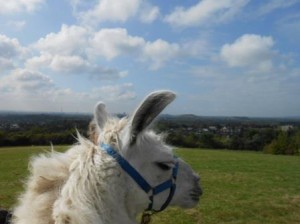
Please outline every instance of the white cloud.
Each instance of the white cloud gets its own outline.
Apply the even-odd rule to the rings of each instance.
[[[143,47],[145,43],[144,39],[140,37],[128,35],[127,30],[122,28],[115,28],[113,29],[101,29],[100,31],[96,32],[91,41],[91,48],[93,49],[93,53],[97,55],[101,55],[110,60],[120,55],[125,54],[129,54],[136,53],[139,49]]]
[[[55,71],[67,73],[81,73],[87,70],[87,69],[90,65],[89,63],[80,57],[78,56],[67,56],[55,55],[52,59],[52,60],[50,64],[50,68],[51,68]]]
[[[15,67],[15,61],[17,61],[17,59],[21,59],[25,54],[26,50],[25,48],[21,46],[18,40],[14,38],[10,38],[4,35],[1,35],[0,33],[0,71],[4,71],[12,68]]]
[[[150,60],[152,62],[151,67],[151,69],[156,70],[163,66],[165,63],[178,55],[180,51],[180,47],[179,45],[174,43],[170,43],[160,39],[157,40],[153,42],[148,42],[146,43],[143,51],[144,55],[145,58]]]
[[[263,72],[267,72],[271,70],[273,65],[272,62],[272,57],[274,53],[272,50],[274,43],[273,38],[269,36],[263,36],[251,34],[246,34],[238,38],[233,44],[226,44],[222,46],[221,53],[221,57],[229,66],[234,67],[250,67],[256,70]]]
[[[199,37],[201,38],[196,38],[192,40],[187,41],[181,44],[181,53],[183,56],[198,57],[196,58],[206,57],[206,58],[213,53],[212,47],[208,40],[209,38],[205,37],[207,38]]]
[[[52,59],[52,55],[50,54],[42,54],[39,56],[35,56],[31,58],[27,59],[26,63],[25,61],[25,66],[27,69],[34,70],[39,70],[39,68],[50,66],[48,65],[51,64]]]
[[[183,27],[189,27],[206,25],[210,25],[216,23],[221,23],[229,20],[235,16],[250,0],[225,0],[221,1],[209,0],[202,0],[197,3],[189,8],[178,7],[170,14],[165,17],[165,21],[170,24],[174,26]]]
[[[110,68],[106,68],[96,64],[92,64],[80,57],[75,55],[73,56],[57,55],[52,55],[48,54],[46,55],[42,55],[28,59],[25,65],[26,68],[38,71],[37,70],[45,68],[50,68],[52,71],[65,74],[82,74],[87,75],[93,79],[106,80],[115,80],[127,76],[128,72],[126,71],[120,71],[116,69]]]
[[[116,69],[110,68],[106,68],[96,64],[92,64],[80,57],[75,55],[73,56],[57,55],[45,54],[28,59],[25,65],[26,68],[38,71],[37,70],[45,68],[49,68],[53,71],[65,74],[82,74],[87,75],[93,79],[104,80],[115,80],[127,76],[128,72],[126,71],[120,71]]]
[[[121,100],[130,100],[135,98],[136,96],[135,92],[133,87],[134,87],[132,83],[125,83],[123,84],[117,85],[113,85],[103,86],[99,88],[95,88],[93,91],[94,94],[100,96],[104,99],[108,101]]]
[[[23,54],[24,53],[24,49],[21,46],[18,40],[14,38],[10,39],[9,37],[0,34],[0,57],[11,58],[18,56],[19,54]]]
[[[155,6],[147,5],[141,10],[140,14],[140,18],[141,22],[146,23],[151,23],[156,20],[159,16],[160,15],[160,11],[159,7]]]
[[[13,61],[5,58],[0,57],[0,72],[1,72],[12,69],[16,66],[13,64]]]
[[[278,10],[276,9],[281,9],[290,7],[300,2],[297,0],[271,0],[264,2],[265,1],[261,1],[263,2],[258,9],[257,13],[259,14],[257,15],[264,15],[272,12],[273,11]]]
[[[104,80],[114,80],[125,77],[129,74],[128,73],[127,71],[120,71],[116,69],[112,68],[107,68],[99,66],[93,66],[89,71],[90,76],[95,79]]]
[[[87,74],[91,77],[99,79],[113,80],[124,77],[127,72],[103,67],[94,62],[97,55],[101,55],[109,59],[112,57],[118,56],[124,48],[130,48],[130,45],[135,45],[135,39],[131,38],[124,40],[121,38],[126,38],[127,33],[125,29],[125,35],[119,35],[118,30],[102,30],[96,33],[83,27],[77,26],[71,26],[63,25],[61,29],[58,33],[54,33],[48,34],[45,38],[41,38],[37,43],[33,45],[33,48],[38,50],[41,54],[39,56],[35,56],[27,60],[25,66],[28,68],[37,70],[43,68],[49,68],[56,72],[75,74]]]
[[[277,68],[269,72],[257,74],[250,72],[245,69],[240,70],[231,68],[223,65],[214,63],[210,65],[194,67],[191,72],[195,78],[194,83],[197,87],[195,91],[188,101],[189,108],[188,109],[189,113],[193,113],[207,115],[244,116],[285,116],[292,111],[299,111],[300,105],[293,103],[299,94],[299,69],[298,74],[292,67],[285,69],[281,69]],[[198,89],[201,94],[197,94]],[[198,106],[201,101],[201,107]]]
[[[0,3],[1,7],[0,8],[0,14],[9,14],[21,12],[25,11],[26,12],[31,12],[36,10],[46,1],[44,0],[1,0]]]
[[[41,51],[42,52],[44,52],[52,54],[60,54],[64,55],[79,54],[83,52],[87,44],[88,39],[89,35],[89,31],[85,28],[84,27],[72,25],[73,26],[62,25],[61,30],[57,33],[51,33],[49,34],[45,37],[38,40],[33,46],[35,48]]]
[[[38,50],[40,55],[29,58],[26,62],[26,68],[37,69],[44,67],[48,67],[55,71],[73,73],[86,73],[96,77],[106,77],[110,74],[114,77],[122,77],[127,72],[118,72],[114,69],[104,68],[95,64],[100,56],[108,60],[111,60],[121,56],[130,56],[137,59],[134,60],[150,64],[149,69],[157,70],[162,67],[171,60],[181,55],[188,56],[195,56],[202,47],[199,48],[200,42],[193,42],[193,50],[187,49],[191,42],[182,44],[172,43],[159,39],[152,41],[147,41],[143,38],[139,36],[133,36],[129,35],[126,29],[120,28],[113,28],[101,29],[97,31],[78,26],[71,26],[63,25],[61,29],[58,33],[50,33],[45,37],[38,40],[36,44],[33,44],[33,49]],[[100,71],[103,76],[93,75]]]
[[[93,54],[102,56],[109,60],[121,55],[137,55],[138,60],[146,62],[150,62],[150,68],[155,70],[160,68],[171,59],[176,57],[179,53],[181,49],[179,44],[174,43],[170,43],[164,40],[158,39],[152,42],[144,40],[142,37],[135,36],[131,36],[128,34],[126,29],[118,28],[112,29],[101,29],[99,32],[95,33],[94,37],[91,41],[91,47]]]
[[[41,91],[48,90],[48,89],[53,87],[53,81],[47,76],[41,73],[24,69],[18,69],[14,70],[8,75],[1,77],[0,82],[0,91],[6,93],[12,93],[16,94],[21,95],[21,94],[26,95],[30,94],[31,95]]]
[[[71,25],[73,26],[62,25],[61,30],[57,33],[51,33],[47,35],[43,38],[39,39],[37,43],[32,46],[42,52],[45,52],[51,54],[58,54],[67,55],[76,54],[80,54],[84,52],[87,45],[88,38],[89,34],[89,32],[86,28],[79,26]]]
[[[22,20],[12,20],[7,22],[7,27],[8,27],[16,31],[20,31],[23,30],[26,24],[26,21]]]
[[[153,5],[146,1],[142,0],[121,0],[123,1],[115,0],[102,0],[90,1],[90,2],[82,0],[70,0],[71,5],[73,9],[73,12],[82,24],[90,26],[96,26],[101,23],[105,22],[124,23],[130,19],[138,16],[142,23],[151,23],[157,19],[160,14],[160,10],[159,7]]]
[[[106,21],[119,22],[124,22],[135,15],[141,3],[141,0],[121,0],[123,1],[115,0],[98,0],[97,2],[90,10],[78,12],[78,16],[81,21],[85,24],[88,24],[95,25],[102,22]],[[78,6],[81,2],[77,0],[74,4]]]
[[[51,33],[47,34],[44,38],[40,38],[37,42],[32,45],[32,50],[37,50],[40,55],[29,58],[26,62],[25,67],[32,69],[38,69],[41,67],[49,67],[56,71],[66,71],[66,72],[88,66],[88,63],[81,57],[86,56],[86,50],[89,46],[88,40],[90,33],[87,29],[82,27],[73,25],[73,26],[62,25],[61,30],[56,33]]]
[[[63,111],[69,111],[92,112],[93,109],[96,102],[100,100],[109,102],[116,107],[113,108],[119,108],[118,104],[123,103],[124,100],[131,100],[135,98],[135,93],[133,84],[129,83],[119,84],[115,85],[101,86],[97,88],[93,88],[84,92],[77,92],[69,88],[58,88],[50,77],[39,72],[26,69],[15,69],[10,74],[0,77],[0,100],[2,106],[9,110],[14,110],[45,111],[59,111],[63,108]]]

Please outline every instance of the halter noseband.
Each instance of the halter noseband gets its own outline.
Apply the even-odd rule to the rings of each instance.
[[[165,209],[169,204],[172,199],[176,189],[176,179],[178,171],[178,161],[176,161],[176,163],[173,169],[172,170],[172,175],[170,179],[154,187],[151,186],[139,173],[132,165],[115,150],[109,145],[107,144],[102,143],[100,148],[116,160],[123,170],[140,186],[140,188],[144,190],[144,192],[148,194],[150,202],[147,209],[143,212],[148,212],[149,216],[154,213],[159,212]],[[169,195],[168,197],[159,210],[157,210],[153,209],[154,196],[168,189],[171,191],[169,191]]]

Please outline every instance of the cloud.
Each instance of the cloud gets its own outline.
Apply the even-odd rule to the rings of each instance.
[[[73,74],[88,74],[90,77],[99,79],[112,80],[126,76],[127,72],[101,66],[96,61],[96,56],[101,55],[107,58],[118,56],[121,50],[117,47],[113,48],[115,44],[122,48],[122,39],[123,36],[116,35],[117,39],[108,46],[102,45],[103,43],[109,44],[108,40],[113,41],[114,39],[114,32],[110,33],[103,30],[97,33],[80,26],[72,26],[62,25],[61,30],[57,33],[50,33],[45,37],[40,39],[37,43],[33,45],[33,49],[39,50],[37,51],[41,54],[28,59],[25,64],[26,68],[37,70],[44,68],[49,68],[53,71],[57,72]],[[129,44],[135,44],[130,40],[123,40],[123,41]],[[124,43],[124,47],[129,47]]]
[[[145,42],[143,38],[135,36],[130,36],[127,32],[127,30],[122,28],[102,29],[98,31],[89,30],[86,28],[79,26],[72,26],[62,25],[61,30],[57,33],[50,33],[44,38],[39,39],[37,43],[32,46],[43,54],[60,55],[80,55],[84,56],[88,58],[92,58],[96,55],[97,56],[102,56],[110,60],[122,54],[132,53],[143,46]]]
[[[89,31],[83,27],[72,25],[73,26],[62,25],[61,30],[56,33],[48,33],[45,37],[41,38],[35,43],[31,47],[32,51],[37,51],[39,54],[39,56],[35,56],[27,60],[25,66],[28,68],[37,70],[42,67],[49,67],[55,71],[66,72],[71,72],[76,70],[81,71],[90,64],[82,58],[87,56],[86,50],[89,46],[88,40],[90,35]]]
[[[147,5],[146,4],[142,10],[141,10],[140,14],[140,18],[141,22],[146,23],[151,23],[156,20],[159,16],[160,15],[160,11],[159,7],[155,6]]]
[[[8,70],[13,69],[15,66],[12,60],[11,60],[4,58],[0,57],[0,72],[2,72]]]
[[[0,82],[0,91],[6,93],[12,93],[22,95],[20,94],[27,95],[31,95],[41,91],[46,90],[53,87],[53,81],[47,76],[41,73],[24,69],[17,69],[15,70],[14,70],[8,75],[1,77]]]
[[[221,64],[215,64],[195,67],[190,71],[194,77],[195,92],[187,98],[188,112],[193,113],[207,115],[236,116],[285,116],[292,111],[299,111],[300,104],[295,104],[295,100],[299,94],[299,89],[298,84],[300,80],[299,69],[291,67],[284,69],[277,68],[267,73],[260,73],[259,75],[249,72],[245,69],[241,70],[234,69]],[[201,101],[201,107],[198,106]]]
[[[135,55],[141,61],[150,62],[150,68],[155,70],[160,68],[171,59],[176,57],[179,53],[180,49],[180,45],[175,43],[170,43],[164,40],[158,39],[152,42],[146,40],[141,37],[136,36],[132,36],[128,34],[126,29],[120,28],[115,28],[113,29],[102,29],[95,33],[94,37],[91,41],[92,50],[93,54],[102,56],[109,60],[122,55]]]
[[[297,0],[270,0],[272,1],[263,2],[260,6],[257,11],[257,14],[261,16],[272,12],[276,10],[290,7],[300,2]]]
[[[117,69],[111,68],[107,68],[99,66],[93,66],[89,72],[91,77],[95,79],[104,80],[114,80],[125,77],[129,74],[128,73],[127,71],[120,71]]]
[[[26,21],[22,20],[12,20],[7,22],[7,27],[9,27],[14,30],[16,31],[20,31],[23,30],[26,24]]]
[[[150,69],[156,70],[160,68],[165,65],[168,61],[178,56],[181,50],[181,46],[176,43],[170,43],[162,39],[158,39],[152,42],[151,41],[147,41],[141,37],[135,36],[131,36],[128,34],[126,29],[120,28],[116,28],[112,29],[103,29],[96,33],[91,43],[94,54],[102,56],[109,60],[121,55],[134,55],[138,56],[138,60],[146,62],[150,62]]]
[[[272,48],[274,44],[273,38],[269,36],[263,36],[252,34],[245,34],[237,39],[234,43],[230,44],[225,44],[222,48],[220,54],[222,59],[231,67],[249,67],[257,70],[263,72],[267,72],[271,70],[273,66],[272,59],[273,52]]]
[[[136,17],[143,23],[151,23],[157,19],[160,13],[159,7],[153,5],[146,1],[142,0],[124,0],[120,1],[116,0],[100,0],[92,1],[88,2],[83,0],[71,0],[70,2],[73,9],[74,14],[80,22],[82,24],[85,26],[90,26],[94,27],[100,24],[105,22],[124,23],[130,19]]]
[[[112,60],[118,57],[125,56],[129,56],[134,58],[138,61],[149,64],[149,69],[156,70],[161,68],[172,59],[182,56],[193,56],[198,55],[199,51],[203,51],[203,42],[199,41],[185,42],[181,44],[175,43],[171,43],[161,39],[150,41],[145,40],[143,37],[130,35],[125,28],[105,28],[97,31],[79,26],[72,26],[62,25],[61,31],[55,33],[51,33],[40,39],[36,43],[32,45],[32,49],[37,50],[40,55],[28,59],[25,64],[27,68],[34,69],[38,69],[44,67],[49,68],[56,72],[79,73],[85,73],[89,74],[93,77],[98,77],[107,78],[110,73],[112,78],[121,77],[128,73],[123,71],[119,72],[115,69],[110,69],[96,64],[100,56],[107,60]],[[101,75],[94,75],[100,72]],[[194,49],[189,49],[191,47]]]
[[[67,111],[76,111],[79,109],[78,104],[80,103],[86,106],[85,102],[87,101],[91,104],[90,96],[88,94],[80,92],[75,92],[70,89],[57,88],[52,80],[48,76],[36,71],[32,71],[25,69],[16,69],[9,74],[0,78],[0,97],[1,105],[4,106],[7,110],[24,111],[60,111],[64,104],[64,109],[69,108]]]
[[[232,115],[247,116],[274,116],[297,115],[290,112],[297,111],[300,107],[293,102],[299,94],[299,87],[300,75],[296,59],[298,55],[285,54],[274,50],[275,42],[271,36],[263,36],[251,34],[245,34],[230,43],[223,45],[220,51],[220,57],[224,62],[217,60],[212,63],[192,67],[188,72],[194,77],[194,85],[197,86],[195,95],[189,97],[189,106],[188,111],[199,114],[210,115],[208,114],[234,116]],[[201,108],[197,107],[199,101],[202,104]],[[199,88],[199,94],[196,93]]]
[[[24,50],[21,46],[18,40],[14,38],[10,39],[9,37],[0,34],[0,57],[8,58],[12,58],[17,56],[20,54],[24,53]]]
[[[212,54],[213,50],[213,48],[208,40],[210,38],[208,38],[199,37],[188,41],[186,41],[180,45],[181,51],[180,53],[184,56],[186,57],[186,56],[199,58],[203,57],[207,58],[208,57]]]
[[[11,0],[7,1],[1,1],[0,14],[11,14],[25,11],[26,12],[31,12],[36,10],[46,1],[44,0]]]
[[[90,66],[89,63],[80,57],[78,56],[67,56],[55,55],[52,59],[50,64],[50,68],[51,68],[55,71],[67,73],[72,73],[76,72],[77,73],[81,73],[83,72]]]
[[[143,47],[145,43],[144,39],[140,37],[128,35],[127,30],[122,28],[116,28],[112,29],[102,29],[95,33],[90,43],[92,47],[94,55],[100,55],[110,60],[120,55],[125,54],[133,54]]]
[[[124,100],[130,100],[134,99],[136,95],[135,93],[133,84],[128,83],[113,85],[106,85],[91,89],[84,92],[78,92],[68,88],[58,88],[50,77],[42,73],[26,69],[17,69],[4,76],[0,77],[0,97],[1,105],[10,110],[14,110],[45,111],[61,111],[62,108],[65,111],[71,111],[92,112],[95,104],[98,100],[109,102],[116,108],[118,108],[118,104],[123,103]]]
[[[125,83],[123,84],[115,85],[101,86],[103,87],[93,89],[93,94],[99,96],[100,98],[100,96],[107,101],[122,100],[130,100],[135,98],[136,96],[135,92],[134,91],[134,87],[132,83]]]
[[[115,0],[100,0],[90,9],[85,11],[81,11],[77,12],[77,15],[81,21],[85,24],[98,25],[96,24],[101,23],[105,21],[118,22],[124,22],[135,15],[141,3],[141,0],[121,0],[123,1]],[[77,6],[75,7],[78,8],[82,2],[82,1],[77,1],[72,4]]]
[[[162,67],[165,63],[178,55],[180,51],[180,47],[178,44],[174,43],[170,43],[160,39],[157,40],[153,42],[147,42],[144,47],[143,53],[145,58],[151,61],[151,69],[156,70]]]
[[[52,55],[50,54],[42,54],[39,56],[35,56],[31,58],[28,58],[25,63],[25,67],[28,69],[35,70],[39,70],[39,68],[50,66],[48,65],[51,64],[52,59]]]
[[[183,27],[190,27],[210,25],[216,23],[222,23],[231,19],[250,1],[248,0],[226,0],[222,1],[208,0],[202,0],[197,3],[189,8],[178,7],[170,14],[166,16],[164,20],[168,23],[174,26]]]
[[[4,71],[12,68],[15,67],[15,60],[20,59],[25,55],[26,51],[26,49],[20,45],[19,41],[18,40],[14,38],[10,38],[4,35],[1,35],[0,33],[0,71]]]
[[[124,71],[120,71],[116,69],[112,68],[106,68],[96,64],[91,64],[87,61],[78,56],[63,56],[57,55],[52,58],[50,65],[50,68],[54,71],[63,73],[76,74],[88,74],[91,78],[101,80],[115,80],[127,76],[128,72]]]
[[[105,80],[115,80],[127,76],[128,72],[126,71],[120,71],[116,69],[110,68],[106,68],[96,64],[92,64],[86,60],[85,60],[79,56],[73,55],[75,56],[54,55],[46,54],[38,56],[28,59],[25,65],[25,67],[29,69],[36,70],[47,68],[50,68],[52,71],[65,74],[85,74],[94,79]]]
[[[89,31],[85,28],[80,26],[73,25],[69,26],[63,24],[60,31],[57,33],[53,33],[47,34],[45,38],[41,38],[32,46],[42,52],[45,52],[51,54],[60,54],[64,55],[79,54],[83,53],[87,45],[89,35]]]

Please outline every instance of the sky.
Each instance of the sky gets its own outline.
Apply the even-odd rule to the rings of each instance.
[[[131,0],[0,0],[0,110],[55,112],[83,112],[92,113],[97,102],[102,101],[106,103],[108,111],[112,113],[131,113],[150,92],[163,89],[174,91],[177,95],[176,100],[163,112],[170,114],[193,114],[207,116],[235,116],[268,117],[300,116],[300,0],[187,0],[183,1]]]

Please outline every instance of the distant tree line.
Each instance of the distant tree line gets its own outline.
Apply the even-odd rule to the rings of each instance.
[[[167,142],[172,145],[182,147],[197,148],[220,149],[245,150],[260,151],[273,154],[299,155],[300,143],[300,129],[298,125],[293,128],[287,131],[283,131],[276,126],[243,125],[236,124],[230,128],[238,127],[240,131],[233,133],[224,135],[214,131],[198,132],[200,124],[191,122],[188,126],[184,121],[180,122],[166,120],[160,120],[156,123],[155,127],[158,132],[168,132]],[[76,142],[77,129],[81,135],[86,136],[89,122],[92,118],[88,117],[81,118],[79,117],[72,118],[64,117],[59,119],[52,119],[51,121],[39,123],[38,120],[31,123],[22,123],[18,129],[4,129],[0,130],[0,146],[17,146],[40,145],[48,145],[51,143],[55,145],[68,145]],[[43,121],[48,120],[43,117]],[[216,128],[220,129],[221,125]]]
[[[293,155],[299,155],[300,153],[300,132],[299,128],[296,132],[296,130],[290,131],[281,131],[271,142],[271,143],[266,145],[263,149],[264,152],[272,154],[276,154]]]
[[[194,133],[190,133],[186,134],[182,132],[176,132],[169,135],[167,139],[168,143],[174,145],[183,147],[196,148],[219,149],[243,150],[262,151],[271,154],[294,155],[300,155],[300,131],[299,129],[287,132],[274,129],[267,129],[265,130],[246,130],[243,134],[230,136],[219,136],[215,134],[211,133],[205,133],[198,135]]]
[[[89,121],[87,120],[74,120],[66,119],[44,124],[34,124],[26,125],[19,129],[5,130],[0,130],[0,146],[18,146],[41,145],[47,145],[54,144],[59,145],[66,144],[64,145],[72,144],[76,142],[77,131],[82,135],[86,136],[87,129]]]

